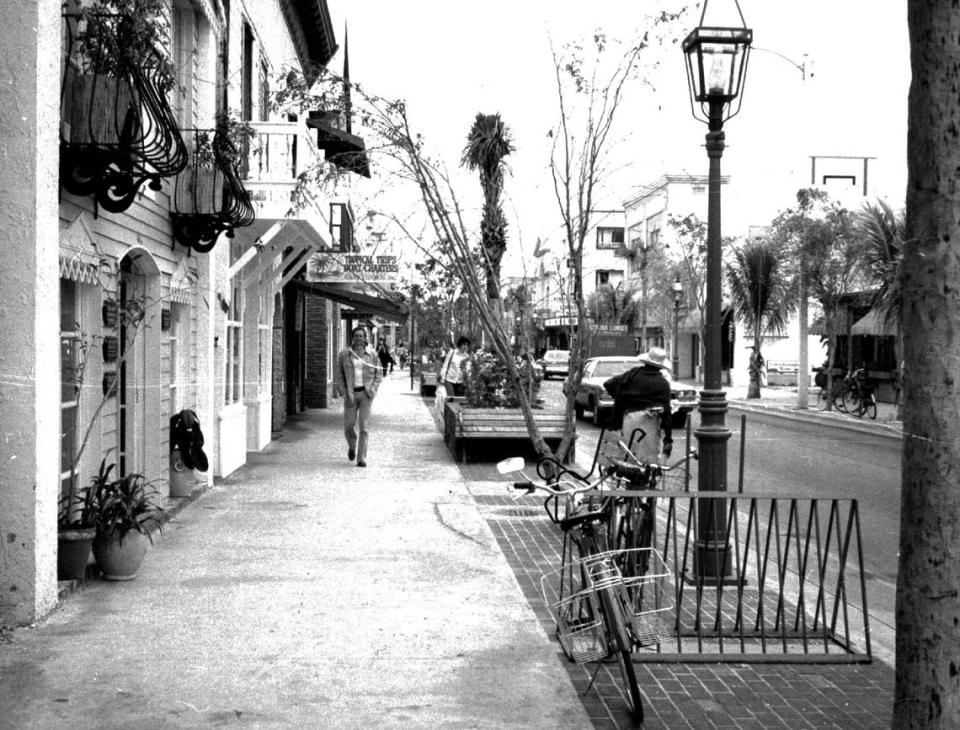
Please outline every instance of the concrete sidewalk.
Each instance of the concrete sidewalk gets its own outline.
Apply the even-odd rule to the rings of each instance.
[[[288,424],[282,437],[242,469],[177,511],[147,557],[138,577],[129,583],[90,582],[39,625],[0,636],[0,728],[154,728],[202,726],[356,728],[378,727],[581,728],[591,724],[553,645],[529,607],[514,574],[435,429],[429,411],[402,372],[389,376],[374,404],[373,431],[366,470],[347,461],[339,406],[310,412]]]

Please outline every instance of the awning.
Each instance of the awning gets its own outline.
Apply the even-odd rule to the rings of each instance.
[[[242,274],[242,286],[246,288],[257,282],[266,271],[274,273],[271,281],[273,292],[282,288],[305,263],[311,251],[331,248],[329,241],[322,236],[315,226],[305,219],[269,218],[258,218],[252,225],[236,229],[235,241],[240,243],[241,255],[230,267],[227,273],[228,280]]]
[[[852,330],[852,335],[891,336],[896,336],[896,331],[892,324],[888,324],[885,317],[874,309],[869,312],[863,317],[854,323]]]
[[[358,316],[379,316],[390,321],[401,323],[405,321],[408,315],[408,310],[406,305],[386,297],[380,296],[370,291],[362,292],[347,288],[345,285],[312,283],[300,280],[294,280],[293,284],[305,291],[314,293],[343,305],[351,307]]]
[[[364,139],[350,132],[338,128],[329,122],[325,115],[311,112],[310,116],[306,121],[307,127],[317,129],[317,146],[325,152],[326,159],[338,167],[370,179],[369,163],[365,147]]]

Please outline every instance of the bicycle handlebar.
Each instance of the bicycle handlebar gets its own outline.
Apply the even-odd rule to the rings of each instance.
[[[672,464],[659,464],[640,461],[634,457],[636,464],[629,464],[625,461],[615,460],[608,470],[612,474],[632,482],[647,480],[652,475],[661,475],[674,470],[693,459],[698,459],[698,452],[691,451]]]
[[[596,481],[579,484],[568,480],[537,483],[529,479],[512,483],[512,488],[532,494],[537,491],[543,491],[552,496],[571,496],[593,490],[601,489],[604,482],[611,476],[615,476],[631,481],[642,481],[648,479],[650,475],[667,473],[678,468],[692,459],[698,459],[698,454],[695,450],[687,454],[672,464],[665,464],[647,463],[637,460],[638,465],[631,465],[624,461],[615,461],[601,473],[600,477]]]

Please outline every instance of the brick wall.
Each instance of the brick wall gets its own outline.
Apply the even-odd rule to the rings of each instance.
[[[336,398],[332,371],[340,345],[340,337],[343,326],[341,318],[340,305],[319,296],[307,294],[307,303],[305,319],[306,357],[305,403],[307,408],[328,408]]]

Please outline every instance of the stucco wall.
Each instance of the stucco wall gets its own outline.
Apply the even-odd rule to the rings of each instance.
[[[15,3],[6,8],[0,35],[0,74],[7,81],[0,86],[0,186],[4,191],[4,204],[0,208],[0,250],[5,254],[0,262],[0,329],[4,334],[4,346],[0,352],[0,541],[0,626],[31,623],[51,609],[56,603],[56,546],[57,460],[50,455],[59,453],[59,388],[53,387],[59,378],[59,316],[50,303],[58,300],[57,212],[59,71],[57,66],[59,33],[59,2],[40,0],[34,3]]]

